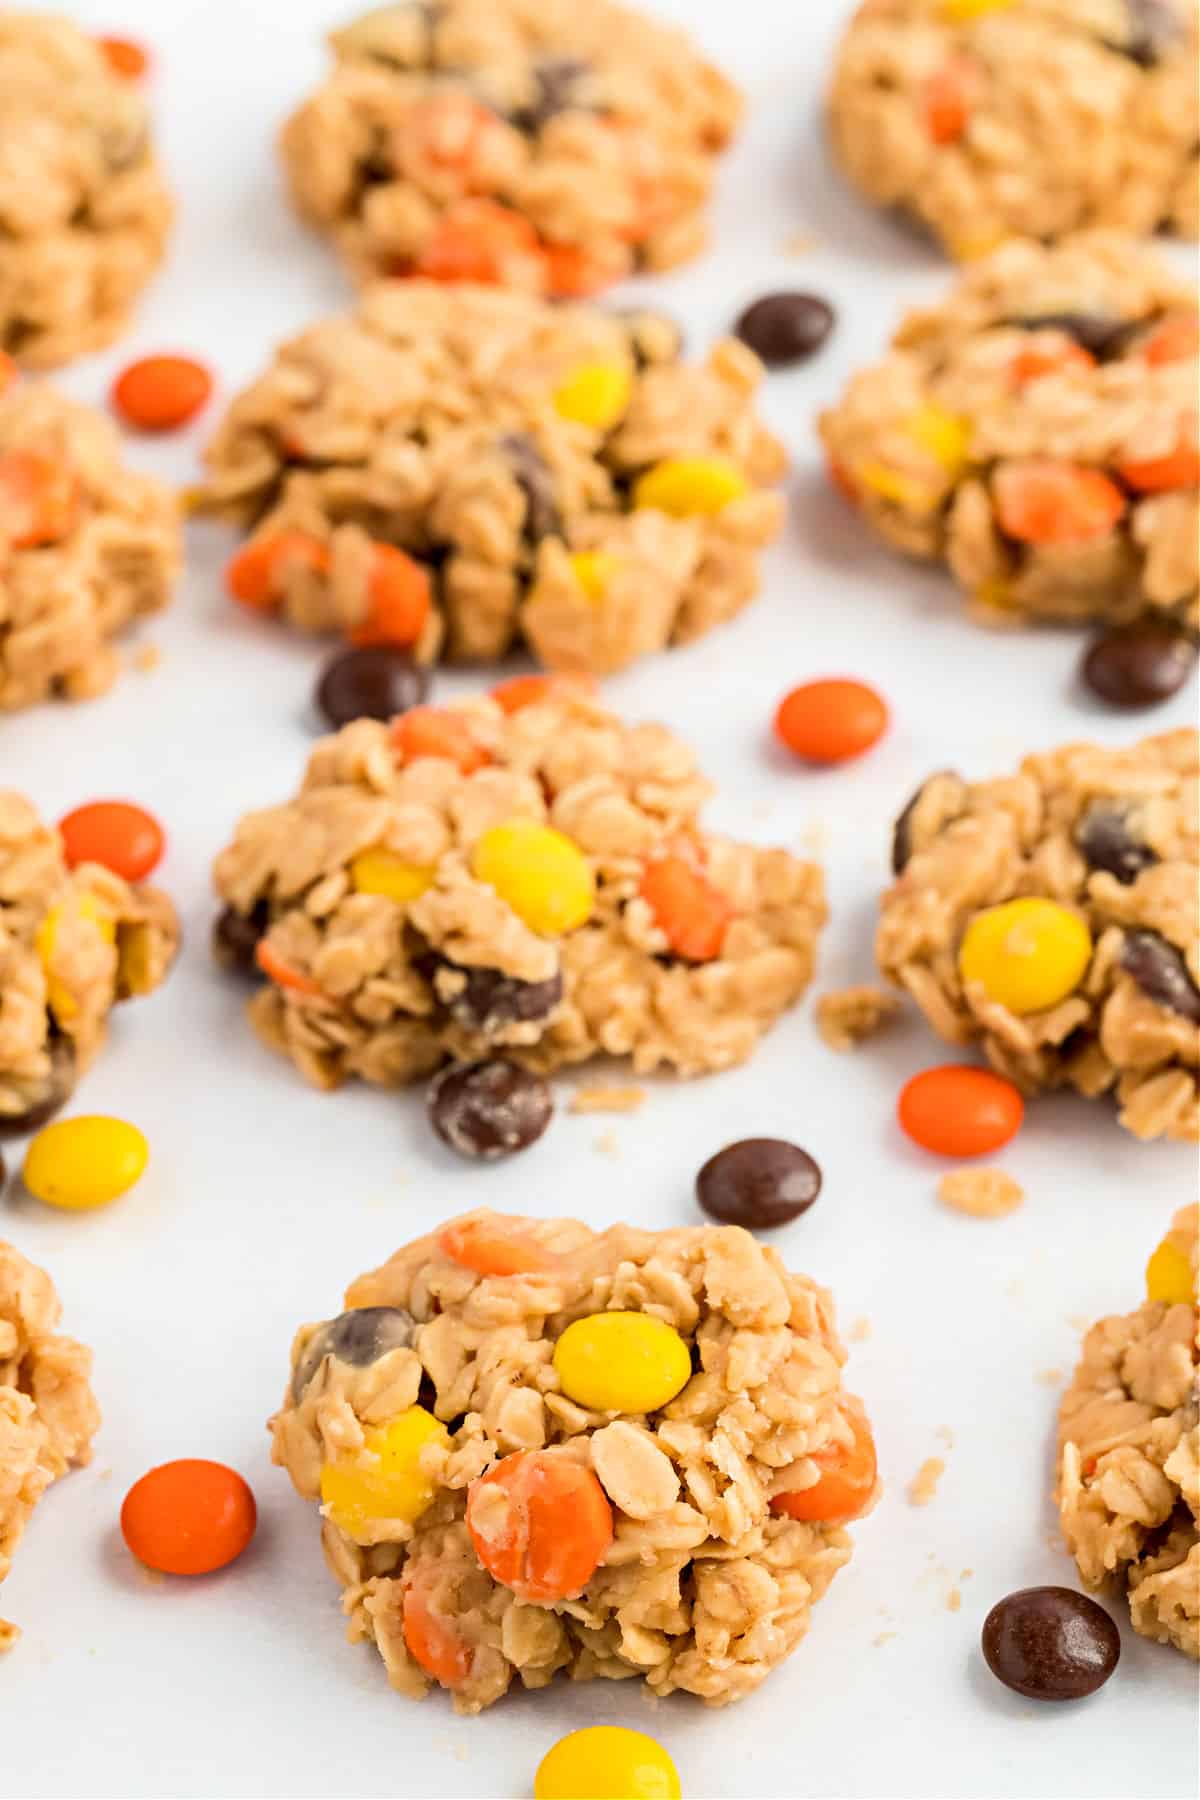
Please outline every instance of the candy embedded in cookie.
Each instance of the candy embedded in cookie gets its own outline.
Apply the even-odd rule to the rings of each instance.
[[[719,342],[700,365],[680,361],[678,332],[670,322],[650,313],[616,314],[467,285],[446,288],[425,282],[377,284],[351,314],[314,326],[283,346],[271,367],[235,400],[208,453],[207,507],[253,531],[228,568],[229,591],[243,606],[313,633],[341,633],[357,644],[407,647],[417,659],[496,660],[523,639],[548,666],[605,672],[670,644],[688,642],[735,615],[758,591],[760,552],[781,529],[785,501],[772,487],[786,468],[785,452],[754,411],[763,366],[741,343]]]
[[[1133,1313],[1101,1319],[1085,1336],[1080,1363],[1060,1408],[1056,1497],[1063,1531],[1084,1583],[1097,1588],[1114,1575],[1126,1584],[1135,1631],[1200,1659],[1200,1498],[1196,1476],[1200,1442],[1197,1408],[1197,1208],[1192,1205],[1180,1211],[1146,1267],[1145,1302]]]
[[[516,1677],[528,1688],[545,1687],[560,1670],[576,1679],[641,1675],[655,1695],[683,1689],[719,1706],[752,1691],[808,1631],[811,1608],[852,1553],[844,1524],[868,1512],[878,1493],[873,1441],[861,1402],[843,1390],[831,1297],[739,1228],[707,1226],[652,1232],[618,1225],[599,1235],[574,1220],[540,1221],[479,1212],[407,1247],[347,1291],[348,1313],[297,1333],[288,1396],[272,1423],[275,1456],[305,1498],[323,1501],[325,1555],[347,1595],[351,1639],[374,1642],[395,1688],[415,1697],[440,1684],[468,1714],[499,1700]]]
[[[738,1064],[808,984],[825,907],[821,871],[781,849],[756,848],[709,835],[698,822],[709,788],[687,747],[660,725],[626,726],[577,682],[547,677],[517,705],[509,683],[492,699],[406,712],[389,726],[363,719],[317,745],[296,798],[243,819],[214,869],[223,910],[215,939],[220,960],[257,974],[263,983],[249,1006],[256,1031],[323,1088],[355,1075],[388,1087],[420,1079],[448,1061],[477,1062],[500,1056],[544,1072],[598,1055],[629,1056],[639,1072],[665,1066],[685,1075],[711,1072]]]
[[[1123,1125],[1141,1139],[1165,1136],[1193,1141],[1200,1137],[1200,938],[1196,932],[1198,735],[1181,729],[1117,751],[1082,743],[1027,757],[1015,775],[971,783],[948,771],[931,776],[899,815],[894,840],[895,884],[884,894],[875,950],[883,974],[911,994],[939,1034],[954,1045],[979,1044],[995,1067],[1028,1095],[1069,1086],[1090,1097],[1114,1093]]]
[[[1051,242],[1082,229],[1107,226],[1145,237],[1162,228],[1195,238],[1200,234],[1200,108],[1196,85],[1197,15],[1191,0],[1053,0],[1053,4],[1027,5],[1018,0],[866,0],[855,13],[839,51],[829,99],[829,125],[835,151],[849,179],[876,205],[899,209],[935,235],[955,259],[972,259],[1015,234]]]
[[[107,345],[125,329],[134,302],[163,259],[173,209],[152,145],[146,102],[135,81],[119,73],[101,45],[64,18],[6,11],[0,19],[0,349],[33,366],[53,366]]]
[[[555,298],[588,296],[640,269],[663,269],[698,255],[707,240],[707,206],[717,158],[741,119],[737,89],[681,33],[609,0],[460,0],[403,0],[376,8],[331,35],[335,69],[284,127],[280,149],[296,205],[334,244],[359,279],[415,275],[446,282],[492,282]]]
[[[150,993],[165,977],[177,947],[179,930],[173,903],[157,888],[130,882],[97,860],[69,863],[58,833],[42,825],[30,803],[14,792],[0,792],[0,1133],[32,1133],[63,1105],[103,1043],[109,1013],[116,1003]]]
[[[946,563],[983,621],[1129,622],[1143,614],[1180,630],[1197,630],[1200,454],[1197,448],[1197,297],[1161,260],[1130,239],[1097,231],[1051,249],[1029,242],[1011,242],[962,274],[942,305],[913,311],[903,320],[883,361],[857,375],[819,424],[833,476],[868,524],[891,546],[916,557]]]
[[[181,563],[182,537],[175,495],[154,477],[134,472],[123,463],[119,436],[111,421],[40,383],[15,380],[0,389],[0,713],[51,698],[86,699],[106,691],[120,671],[119,637],[133,622],[168,606]]]
[[[44,1271],[26,1260],[12,1245],[0,1241],[0,1582],[9,1573],[14,1555],[30,1517],[46,1489],[70,1468],[89,1461],[91,1440],[99,1424],[99,1412],[90,1386],[91,1352],[81,1344],[56,1332],[61,1310],[52,1281]],[[0,1653],[11,1648],[19,1635],[18,1628],[0,1618]],[[0,1072],[0,1101],[5,1092]]]

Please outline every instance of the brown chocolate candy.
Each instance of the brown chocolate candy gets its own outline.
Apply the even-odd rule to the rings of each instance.
[[[769,367],[782,367],[810,358],[824,345],[834,326],[835,314],[829,303],[819,296],[804,292],[776,292],[762,297],[744,310],[734,327],[735,335]]]
[[[385,722],[425,701],[431,684],[428,670],[414,662],[410,653],[397,645],[359,646],[338,652],[322,669],[314,696],[317,709],[335,730],[362,717]]]
[[[1174,694],[1184,684],[1196,663],[1197,651],[1193,640],[1169,623],[1146,620],[1110,631],[1094,641],[1084,655],[1081,670],[1083,681],[1093,693],[1110,705],[1130,711],[1155,706]]]
[[[54,1038],[50,1046],[51,1070],[43,1095],[18,1114],[0,1112],[0,1137],[23,1135],[37,1131],[57,1113],[73,1093],[76,1080],[76,1059],[72,1041],[64,1036]]]
[[[719,1221],[753,1230],[769,1229],[789,1223],[810,1208],[820,1193],[822,1178],[819,1166],[807,1152],[788,1141],[770,1138],[752,1138],[732,1143],[705,1162],[696,1179],[697,1199],[702,1210]]]
[[[1081,1699],[1095,1692],[1112,1674],[1120,1657],[1120,1634],[1110,1615],[1092,1599],[1073,1590],[1053,1585],[1018,1590],[997,1603],[988,1614],[982,1630],[982,1651],[992,1673],[1008,1687],[1029,1698],[1054,1701]]]
[[[501,1058],[470,1064],[451,1065],[436,1076],[428,1091],[428,1111],[433,1128],[447,1145],[465,1157],[475,1160],[493,1160],[527,1148],[543,1134],[553,1113],[553,1100],[547,1083],[533,1072]]]
[[[563,995],[563,980],[559,973],[541,982],[526,982],[489,968],[461,965],[432,951],[416,959],[415,967],[432,985],[436,998],[456,1024],[465,1030],[490,1035],[511,1023],[543,1021],[559,1006]]]
[[[1193,982],[1183,955],[1177,947],[1154,931],[1136,930],[1126,934],[1121,956],[1121,966],[1149,999],[1195,1024],[1200,1024],[1200,992]]]
[[[1080,821],[1075,833],[1075,841],[1091,869],[1106,871],[1123,884],[1131,884],[1142,870],[1155,864],[1160,859],[1151,847],[1138,839],[1132,830],[1127,809],[1112,801],[1098,800],[1092,803]]]
[[[251,975],[259,974],[256,956],[257,945],[268,929],[270,912],[265,901],[259,901],[248,916],[228,904],[214,922],[212,938],[213,956],[220,966],[232,973]]]
[[[293,1400],[298,1402],[327,1356],[356,1367],[367,1367],[394,1349],[411,1347],[416,1327],[413,1317],[403,1307],[373,1306],[349,1310],[319,1326],[308,1340],[293,1373],[291,1388]]]

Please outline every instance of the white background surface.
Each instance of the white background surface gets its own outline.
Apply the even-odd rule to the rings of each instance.
[[[0,1231],[54,1271],[71,1331],[92,1344],[104,1422],[92,1467],[57,1486],[39,1510],[1,1599],[26,1634],[0,1672],[0,1792],[13,1796],[526,1796],[542,1752],[568,1728],[619,1721],[654,1731],[676,1756],[687,1796],[1180,1796],[1196,1790],[1194,1667],[1127,1630],[1119,1673],[1091,1702],[1058,1709],[1020,1700],[990,1678],[976,1648],[983,1614],[1013,1587],[1072,1578],[1047,1502],[1056,1389],[1038,1376],[1072,1366],[1079,1320],[1138,1304],[1145,1258],[1192,1187],[1194,1152],[1130,1141],[1104,1108],[1065,1097],[1037,1105],[1003,1162],[1029,1190],[1025,1209],[1001,1223],[968,1221],[936,1204],[938,1166],[906,1144],[891,1120],[900,1081],[945,1054],[918,1022],[852,1059],[833,1056],[816,1037],[809,1003],[782,1022],[750,1067],[698,1086],[657,1086],[641,1116],[615,1120],[560,1116],[535,1151],[494,1169],[458,1164],[432,1140],[419,1097],[354,1090],[323,1098],[254,1043],[240,1018],[241,994],[209,965],[209,866],[240,812],[290,793],[314,735],[306,700],[320,651],[233,614],[219,584],[227,535],[197,527],[177,607],[145,631],[165,660],[95,704],[23,713],[0,723],[0,778],[33,794],[49,819],[88,797],[136,797],[168,824],[171,850],[160,875],[185,914],[186,950],[165,991],[121,1014],[109,1050],[78,1093],[77,1109],[128,1115],[151,1137],[151,1170],[135,1193],[100,1215],[62,1216],[8,1194]],[[344,1283],[444,1216],[477,1204],[662,1226],[694,1220],[693,1171],[728,1139],[759,1132],[794,1137],[821,1161],[827,1185],[816,1209],[774,1239],[791,1261],[834,1286],[844,1325],[868,1317],[872,1336],[853,1347],[848,1378],[872,1409],[888,1490],[797,1655],[752,1698],[722,1714],[680,1697],[650,1710],[635,1684],[572,1686],[512,1697],[478,1721],[458,1721],[440,1694],[419,1708],[390,1692],[373,1650],[347,1648],[312,1514],[268,1461],[264,1422],[280,1396],[294,1325],[337,1312]],[[1070,633],[987,634],[965,621],[950,585],[865,543],[820,476],[810,421],[856,363],[879,350],[898,306],[938,291],[945,277],[932,254],[860,207],[826,169],[818,129],[818,89],[844,5],[831,0],[659,0],[658,11],[691,22],[751,94],[750,122],[722,175],[713,254],[656,288],[702,347],[754,296],[782,285],[813,286],[838,304],[838,334],[814,364],[770,379],[764,405],[795,451],[792,519],[760,601],[733,626],[612,682],[614,703],[685,731],[722,784],[712,823],[760,840],[823,849],[833,908],[816,990],[871,976],[870,937],[894,813],[925,773],[952,764],[979,776],[1009,767],[1023,751],[1086,733],[1119,744],[1139,725],[1092,709],[1072,684],[1080,640]],[[135,352],[179,348],[212,359],[226,395],[260,366],[274,340],[345,299],[341,276],[283,207],[270,144],[276,124],[323,67],[317,32],[340,16],[332,0],[79,0],[69,10],[85,25],[143,36],[160,60],[154,92],[162,146],[182,207],[172,259],[125,344],[65,378],[77,396],[102,402],[111,373]],[[189,1583],[151,1579],[128,1558],[116,1528],[122,1494],[147,1467],[186,1454],[228,1460],[255,1486],[262,1522],[251,1552],[222,1575]],[[811,774],[771,753],[766,725],[785,686],[835,672],[873,679],[894,705],[894,729],[874,755],[838,773]],[[212,416],[187,439],[129,447],[135,463],[188,480]],[[912,1509],[904,1487],[932,1454],[948,1464],[933,1505]],[[1189,720],[1194,691],[1148,717],[1147,731]],[[783,249],[799,229],[819,240],[803,258]],[[481,678],[441,677],[443,696]]]

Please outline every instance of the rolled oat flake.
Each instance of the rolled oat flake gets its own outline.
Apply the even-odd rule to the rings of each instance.
[[[1008,1687],[1029,1698],[1051,1701],[1076,1700],[1096,1692],[1114,1672],[1120,1656],[1120,1634],[1110,1615],[1094,1600],[1073,1590],[1055,1586],[1025,1588],[1008,1595],[993,1607],[984,1622],[981,1641],[984,1657],[993,1674]]]
[[[430,1120],[439,1137],[451,1148],[471,1160],[493,1160],[526,1149],[545,1132],[553,1112],[553,1100],[547,1083],[534,1073],[502,1058],[472,1064],[451,1065],[436,1076],[429,1089],[427,1100]]]

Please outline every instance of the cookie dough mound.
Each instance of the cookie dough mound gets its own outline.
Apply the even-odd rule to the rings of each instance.
[[[0,17],[0,349],[33,366],[52,366],[109,344],[125,329],[133,303],[163,259],[173,208],[152,148],[146,106],[134,83],[115,74],[96,43],[63,18],[5,11]]]
[[[0,1241],[0,1583],[6,1578],[28,1521],[45,1490],[71,1467],[89,1462],[91,1441],[99,1424],[99,1413],[89,1382],[92,1352],[77,1342],[55,1332],[62,1311],[50,1276],[27,1260],[10,1244]],[[11,1648],[19,1634],[18,1628],[0,1618],[0,1653]]]
[[[739,1228],[703,1226],[655,1232],[619,1225],[599,1234],[574,1220],[534,1221],[480,1212],[410,1245],[347,1290],[348,1314],[296,1334],[288,1396],[273,1422],[273,1454],[306,1499],[326,1498],[323,1543],[330,1568],[344,1589],[350,1641],[373,1640],[398,1691],[420,1698],[433,1674],[453,1690],[457,1710],[473,1713],[501,1698],[514,1678],[540,1689],[562,1670],[574,1679],[642,1677],[656,1695],[683,1689],[719,1706],[751,1692],[801,1641],[814,1605],[852,1553],[844,1523],[825,1519],[828,1495],[814,1496],[796,1519],[771,1502],[810,1489],[858,1447],[867,1466],[840,1497],[841,1519],[861,1516],[875,1500],[874,1458],[862,1404],[844,1391],[831,1296]],[[480,1559],[508,1528],[500,1486],[480,1481],[496,1463],[533,1452],[548,1482],[565,1463],[584,1503],[612,1519],[607,1550],[563,1580],[574,1546],[565,1531],[556,1564],[538,1573],[535,1516],[525,1566],[496,1579]],[[669,1340],[682,1368],[668,1401],[643,1411],[592,1410],[566,1394],[554,1353],[575,1322],[616,1312]],[[427,1440],[419,1461],[427,1487],[408,1520],[359,1504],[352,1484],[372,1472],[379,1432],[415,1407]]]
[[[955,258],[973,258],[1014,234],[1052,241],[1097,225],[1146,236],[1161,228],[1199,236],[1197,160],[1200,124],[1196,77],[1197,17],[1194,0],[868,0],[858,8],[842,44],[831,89],[829,118],[834,149],[850,180],[875,204],[901,209],[934,234]]]
[[[178,943],[178,923],[171,901],[155,887],[133,886],[97,863],[67,869],[58,833],[42,825],[29,802],[14,792],[0,790],[0,1130],[32,1130],[62,1104],[103,1043],[108,1014],[116,1003],[149,993],[163,981]]]
[[[881,972],[910,993],[940,1036],[956,1045],[980,1044],[992,1064],[1030,1095],[1069,1085],[1090,1098],[1115,1091],[1122,1124],[1140,1138],[1200,1138],[1200,937],[1196,923],[1198,734],[1180,729],[1116,751],[1081,742],[1025,758],[1015,775],[970,784],[950,771],[933,775],[917,792],[897,821],[894,846],[895,883],[883,898],[876,947]]]
[[[982,617],[994,620],[1125,620],[1145,612],[1197,626],[1200,455],[1197,451],[1197,298],[1158,258],[1118,235],[1095,232],[1050,250],[1028,242],[1011,242],[963,274],[942,305],[913,312],[903,321],[883,362],[854,377],[842,399],[819,423],[834,479],[886,542],[915,557],[946,562]]]
[[[1198,1423],[1197,1210],[1194,1205],[1181,1210],[1147,1270],[1150,1298],[1133,1313],[1101,1319],[1085,1336],[1080,1363],[1060,1409],[1056,1500],[1066,1541],[1085,1584],[1096,1588],[1115,1575],[1127,1585],[1133,1625],[1139,1633],[1200,1659],[1200,1427]],[[1167,1280],[1155,1277],[1165,1258]]]
[[[20,708],[51,697],[89,699],[108,689],[120,670],[115,640],[133,621],[166,608],[180,567],[182,542],[176,497],[162,482],[124,466],[119,435],[111,421],[40,383],[16,382],[0,395],[0,711]]]
[[[449,289],[420,282],[379,285],[364,296],[355,314],[316,326],[284,346],[269,371],[235,401],[209,453],[209,506],[256,531],[251,542],[267,556],[282,542],[276,582],[261,603],[303,630],[372,637],[372,595],[381,551],[397,547],[427,564],[434,595],[415,649],[426,661],[442,647],[452,659],[495,660],[522,636],[546,664],[605,672],[642,654],[694,638],[736,614],[757,592],[759,552],[781,529],[785,502],[766,485],[782,476],[787,457],[753,409],[762,364],[736,341],[719,342],[702,365],[681,362],[677,329],[652,314],[615,315],[472,286]]]
[[[740,119],[741,97],[724,76],[700,57],[686,36],[608,0],[411,0],[378,8],[331,36],[335,71],[283,129],[282,154],[296,204],[334,243],[358,279],[419,273],[447,281],[486,280],[560,297],[593,293],[639,269],[663,269],[697,255],[707,240],[706,212],[717,153],[727,145]]]
[[[402,715],[392,726],[361,720],[317,744],[295,800],[245,817],[215,866],[215,881],[226,910],[217,928],[216,950],[271,977],[250,1004],[255,1028],[320,1087],[353,1075],[390,1087],[421,1077],[445,1061],[500,1053],[544,1071],[602,1054],[631,1058],[639,1073],[665,1065],[690,1076],[739,1064],[809,982],[825,906],[821,871],[781,849],[759,848],[712,836],[698,822],[709,789],[686,746],[660,725],[627,726],[564,677],[545,680],[542,697],[511,712],[489,699]]]

